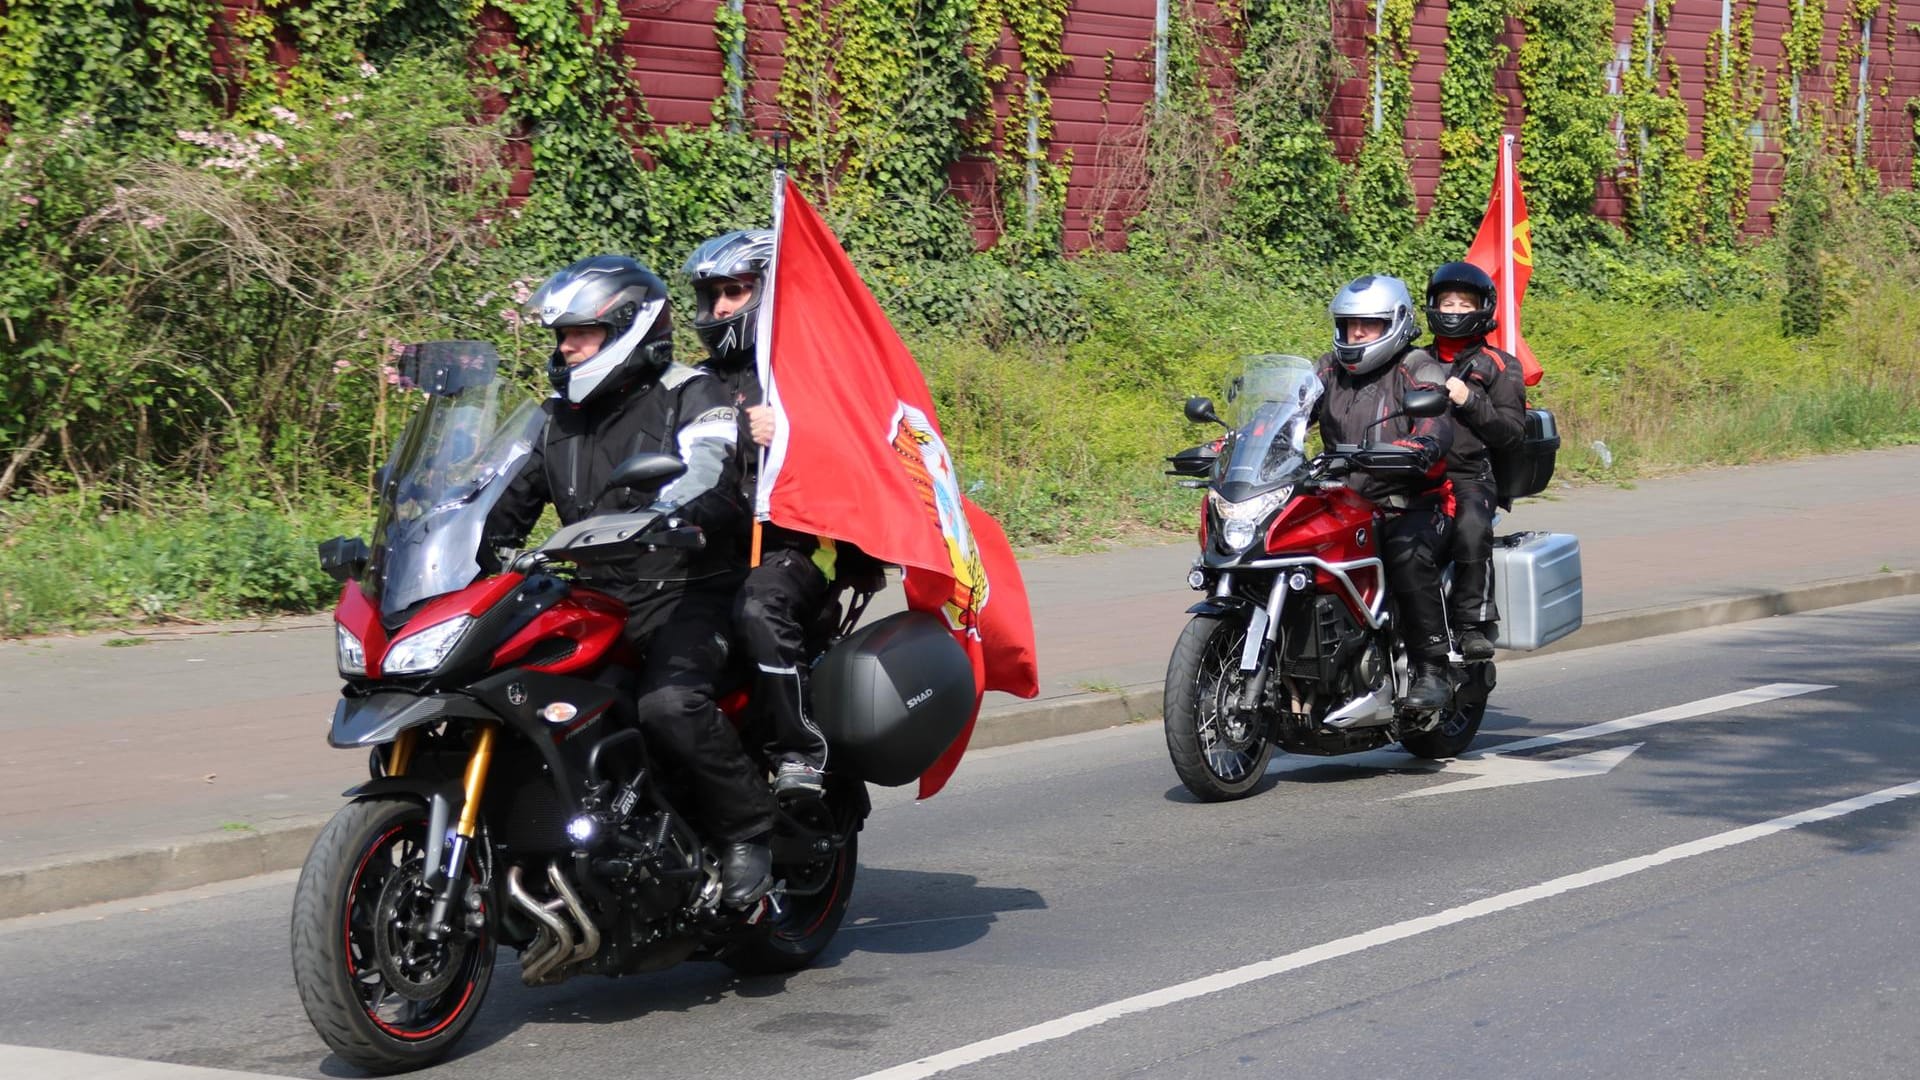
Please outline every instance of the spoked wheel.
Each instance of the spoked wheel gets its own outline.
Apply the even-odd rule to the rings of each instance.
[[[1250,794],[1263,778],[1274,748],[1260,715],[1242,715],[1237,706],[1244,679],[1238,665],[1246,634],[1246,623],[1206,615],[1194,617],[1183,630],[1170,659],[1164,692],[1164,729],[1170,757],[1183,784],[1199,799],[1210,802],[1237,799]]]
[[[1467,750],[1475,738],[1483,720],[1486,706],[1485,690],[1469,694],[1470,685],[1456,686],[1454,700],[1431,731],[1409,733],[1402,738],[1401,745],[1410,753],[1419,757],[1436,760],[1456,757]],[[1492,685],[1491,664],[1483,662],[1470,668],[1470,679],[1484,679],[1488,688]]]
[[[349,804],[328,823],[309,854],[296,889],[292,921],[292,959],[296,985],[312,1024],[331,1049],[347,1062],[371,1072],[388,1073],[424,1067],[443,1057],[476,1017],[493,971],[494,943],[482,893],[472,890],[487,925],[476,937],[431,941],[423,934],[433,901],[423,887],[427,808],[408,798],[371,798]]]
[[[858,858],[858,822],[852,812],[834,810],[839,798],[830,790],[826,798],[804,797],[787,803],[784,809],[806,832],[777,832],[773,841],[776,877],[784,881],[787,889],[767,917],[766,934],[737,944],[720,956],[724,963],[745,975],[793,972],[807,968],[830,943],[843,920],[855,880]],[[837,834],[845,839],[838,847],[821,853],[812,849],[817,838]]]

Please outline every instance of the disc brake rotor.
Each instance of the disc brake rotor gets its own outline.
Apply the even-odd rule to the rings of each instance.
[[[459,940],[429,942],[421,932],[432,900],[423,895],[420,873],[412,867],[390,875],[383,888],[376,909],[374,927],[375,963],[391,991],[411,1001],[429,1001],[438,998],[451,986],[461,968],[468,944]]]

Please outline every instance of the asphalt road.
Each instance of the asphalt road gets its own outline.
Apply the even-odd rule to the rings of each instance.
[[[447,1076],[1118,1077],[1911,1077],[1920,1074],[1920,705],[1920,598],[1905,598],[1509,663],[1474,755],[1438,770],[1391,752],[1312,764],[1282,758],[1267,789],[1237,804],[1198,806],[1175,781],[1157,723],[984,751],[932,802],[880,791],[847,927],[818,968],[783,979],[738,979],[716,964],[527,991],[507,961],[462,1055],[437,1070]],[[291,873],[0,924],[0,1043],[291,1076],[351,1075],[310,1030],[289,981],[286,929]],[[111,1063],[0,1048],[0,1075],[99,1075]]]

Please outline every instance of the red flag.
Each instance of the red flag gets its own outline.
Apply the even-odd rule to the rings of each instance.
[[[1496,178],[1488,206],[1465,260],[1485,271],[1494,279],[1498,298],[1497,328],[1492,337],[1494,345],[1520,359],[1525,386],[1537,385],[1544,372],[1520,332],[1519,311],[1532,270],[1532,251],[1530,222],[1513,157],[1513,135],[1502,135]]]
[[[976,718],[981,694],[992,689],[1032,698],[1038,691],[1034,636],[1025,591],[1010,545],[994,520],[964,497],[921,371],[828,227],[789,180],[776,212],[777,242],[759,335],[763,384],[781,420],[758,486],[758,513],[783,527],[853,543],[874,558],[904,567],[908,606],[943,615],[975,666]],[[969,725],[920,781],[920,798],[936,794],[957,767],[973,729]]]

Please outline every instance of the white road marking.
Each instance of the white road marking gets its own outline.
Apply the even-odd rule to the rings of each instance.
[[[0,1074],[36,1080],[282,1080],[270,1074],[232,1071],[22,1046],[0,1045]]]
[[[1457,772],[1483,776],[1487,771],[1480,763],[1488,763],[1504,755],[1563,744],[1711,714],[1835,688],[1826,684],[1772,683],[1540,737],[1526,739],[1440,761],[1417,758],[1395,747],[1332,758],[1296,755],[1276,755],[1267,769],[1268,775],[1333,766],[1376,771],[1414,771]]]
[[[1920,781],[1913,781],[1749,826],[1745,826],[1461,905],[1435,914],[1377,928],[1273,958],[1112,1002],[867,1075],[858,1080],[918,1080],[1078,1033],[1116,1019],[1214,994],[1479,918],[1489,916],[1683,860],[1763,839],[1801,826],[1823,822],[1920,794]]]
[[[1598,776],[1608,773],[1645,744],[1636,743],[1577,756],[1543,761],[1523,758],[1508,758],[1497,753],[1448,763],[1444,772],[1474,772],[1480,774],[1470,778],[1402,794],[1395,798],[1403,799],[1526,784],[1554,780]]]

